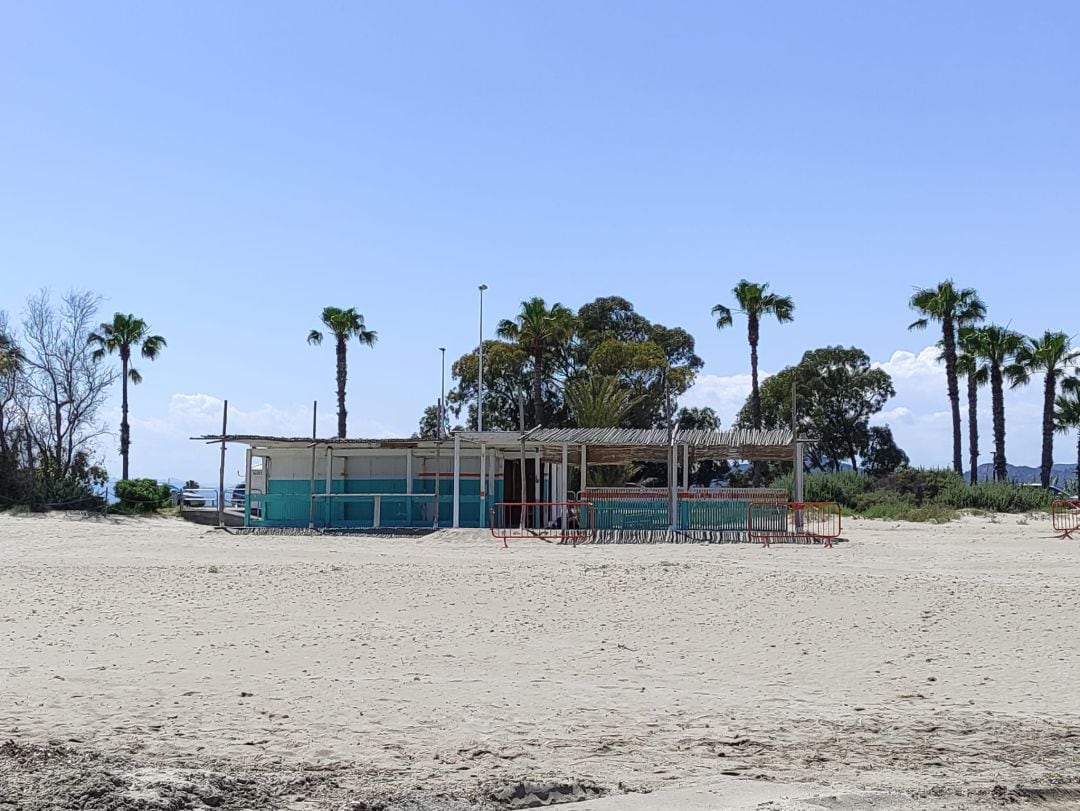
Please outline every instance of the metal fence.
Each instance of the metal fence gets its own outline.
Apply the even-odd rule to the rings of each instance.
[[[778,504],[786,502],[789,496],[786,490],[761,488],[680,489],[676,495],[676,517],[679,530],[736,533],[748,531],[747,510],[751,504]],[[631,530],[661,531],[669,529],[672,523],[670,490],[664,488],[588,488],[580,494],[580,499],[594,505],[596,530]]]
[[[498,502],[490,512],[490,529],[492,536],[503,541],[504,548],[508,547],[508,539],[531,539],[554,540],[561,543],[570,542],[573,546],[592,537],[595,523],[594,505],[588,502],[575,501],[571,502]]]
[[[1080,531],[1080,500],[1054,500],[1051,507],[1052,526],[1059,539],[1071,539],[1074,532]]]
[[[813,543],[820,542],[827,548],[831,548],[834,540],[840,536],[842,525],[841,509],[836,502],[790,502],[779,504],[753,504],[748,507],[746,520],[750,539],[762,542],[763,546],[769,547],[772,542],[781,541],[806,542]]]

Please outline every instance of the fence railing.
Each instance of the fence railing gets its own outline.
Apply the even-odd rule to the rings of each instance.
[[[676,499],[677,521],[680,530],[720,532],[747,532],[747,507],[752,504],[777,504],[787,502],[790,497],[786,490],[766,488],[695,488],[678,490]],[[589,488],[581,492],[580,499],[593,503],[595,510],[595,527],[599,530],[659,531],[669,529],[672,523],[671,508],[671,492],[666,488],[621,488]]]
[[[575,546],[593,535],[595,520],[594,504],[583,501],[567,502],[499,502],[490,511],[490,529],[492,536],[502,540],[505,549],[509,539],[528,539],[556,540],[562,543],[569,542]]]
[[[1080,500],[1054,500],[1051,507],[1052,526],[1059,539],[1071,539],[1073,534],[1080,530]]]
[[[316,528],[420,528],[433,526],[436,521],[436,495],[432,493],[374,493],[358,494],[348,493],[284,494],[247,493],[244,499],[245,524],[255,526],[307,526],[310,521]],[[440,525],[448,525],[452,520],[452,496],[442,496],[440,502],[438,518]]]
[[[820,542],[827,548],[832,548],[832,541],[839,538],[842,528],[841,506],[834,502],[788,502],[781,504],[752,504],[748,507],[746,521],[750,539],[760,541],[767,548],[773,541]]]

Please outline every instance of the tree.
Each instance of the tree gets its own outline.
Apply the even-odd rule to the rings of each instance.
[[[615,376],[621,386],[629,391],[634,406],[620,421],[621,426],[646,428],[666,425],[669,400],[683,395],[704,363],[694,352],[694,338],[683,329],[656,324],[634,311],[632,303],[620,297],[603,297],[585,304],[569,323],[570,333],[564,333],[544,351],[540,367],[542,383],[540,394],[545,427],[566,427],[574,424],[566,393],[573,383],[595,377]],[[526,415],[536,414],[535,360],[529,346],[514,339],[484,341],[485,427],[494,430],[519,430],[519,400],[524,402]],[[446,395],[451,412],[466,415],[465,424],[475,425],[478,363],[476,350],[462,356],[451,366],[455,385]]]
[[[1076,478],[1078,491],[1080,494],[1080,379],[1073,377],[1063,381],[1063,393],[1055,398],[1054,423],[1057,431],[1063,433],[1069,430],[1078,430]]]
[[[791,297],[769,293],[769,283],[753,283],[743,279],[733,288],[732,292],[738,304],[738,312],[747,316],[751,371],[751,427],[758,429],[762,428],[761,421],[761,410],[758,371],[758,349],[760,333],[760,322],[763,317],[773,315],[780,324],[793,321],[794,302]],[[718,330],[722,330],[733,325],[733,311],[725,305],[717,304],[712,310]]]
[[[992,403],[992,419],[994,438],[994,451],[993,471],[995,480],[1004,481],[1008,477],[1005,453],[1005,426],[1004,383],[1007,378],[1015,384],[1023,380],[1024,371],[1015,361],[1016,356],[1025,346],[1025,337],[1007,328],[996,325],[989,325],[974,329],[971,334],[970,349],[980,361],[980,367],[990,380]]]
[[[71,475],[92,470],[88,457],[93,441],[106,431],[97,421],[97,416],[107,397],[108,389],[117,377],[115,369],[94,361],[90,336],[100,300],[96,294],[84,291],[69,291],[55,307],[46,290],[28,300],[22,333],[24,360],[17,396],[22,434],[29,448],[27,462],[39,466],[40,475],[52,480],[65,480]]]
[[[978,412],[978,389],[989,381],[988,370],[981,365],[977,352],[978,336],[973,327],[963,325],[958,331],[958,343],[957,372],[966,376],[967,384],[969,442],[969,481],[973,484],[977,483],[978,475],[979,441]]]
[[[791,322],[795,306],[792,297],[769,293],[769,283],[753,283],[743,279],[731,290],[738,304],[738,312],[747,316],[748,341],[750,348],[751,382],[751,428],[761,429],[761,411],[758,360],[758,351],[761,318],[772,315],[781,324]],[[718,304],[711,308],[719,331],[733,325],[733,311],[725,305]],[[755,486],[760,485],[760,471],[756,462],[753,466],[753,482]]]
[[[121,362],[122,408],[120,435],[120,451],[122,462],[122,480],[126,481],[129,477],[130,426],[128,421],[129,407],[128,382],[135,386],[141,383],[142,377],[139,371],[131,365],[132,349],[139,349],[142,357],[150,361],[156,360],[167,341],[162,336],[152,334],[146,321],[131,314],[124,314],[117,312],[111,322],[103,322],[96,332],[91,332],[88,337],[89,344],[94,347],[91,358],[98,363],[107,355],[118,354]]]
[[[807,462],[813,469],[837,471],[845,460],[856,471],[869,452],[871,440],[870,418],[881,411],[885,404],[895,393],[890,377],[884,370],[872,368],[869,356],[861,349],[835,346],[807,351],[796,366],[788,367],[766,380],[761,386],[760,399],[762,428],[784,428],[792,426],[792,384],[797,388],[796,422],[799,432],[816,438],[816,443],[807,449]],[[752,395],[738,413],[737,422],[741,427],[752,427]]]
[[[527,414],[533,411],[530,376],[528,372],[529,356],[519,345],[502,341],[484,341],[484,377],[485,429],[514,431],[520,428],[519,401],[523,399]],[[458,384],[447,393],[447,409],[457,415],[463,410],[467,410],[466,424],[476,426],[475,408],[477,399],[478,355],[475,350],[462,356],[451,365],[451,376]],[[550,415],[563,410],[550,387],[544,391],[546,411]]]
[[[13,338],[7,334],[5,330],[0,330],[0,375],[13,374],[21,369],[23,360],[22,352]]]
[[[1053,462],[1054,412],[1058,381],[1070,369],[1076,366],[1080,353],[1071,346],[1070,339],[1065,333],[1047,330],[1041,338],[1028,338],[1016,354],[1017,373],[1014,385],[1028,383],[1031,372],[1044,374],[1044,399],[1042,421],[1042,445],[1040,483],[1044,488],[1049,486]]]
[[[635,406],[635,398],[627,388],[621,385],[616,377],[600,375],[574,381],[566,386],[566,399],[575,427],[586,428],[620,427],[622,422]]]
[[[867,448],[864,453],[864,471],[873,477],[880,477],[894,472],[898,469],[909,466],[909,459],[906,453],[897,446],[890,428],[886,425],[869,427]]]
[[[349,339],[354,338],[365,346],[374,347],[378,339],[377,332],[367,328],[364,317],[353,308],[343,309],[335,307],[325,307],[321,315],[321,321],[333,335],[335,340],[337,397],[338,437],[344,438],[347,434],[346,386],[347,376],[347,346]],[[310,330],[307,340],[310,345],[321,345],[323,338],[323,333],[317,330]]]
[[[909,301],[910,307],[922,316],[910,325],[908,329],[926,329],[931,321],[940,323],[942,328],[942,345],[946,369],[947,389],[951,410],[953,434],[953,469],[962,476],[961,424],[957,370],[957,331],[960,327],[972,325],[985,319],[986,307],[973,288],[957,288],[951,279],[939,283],[936,287],[917,289]]]
[[[683,407],[676,415],[676,427],[680,430],[719,430],[721,426],[721,419],[711,407]]]
[[[521,303],[520,311],[514,320],[504,319],[498,323],[496,332],[500,339],[518,344],[530,357],[532,364],[533,410],[533,421],[536,426],[545,425],[544,388],[545,376],[544,361],[549,354],[557,351],[568,341],[574,330],[574,316],[571,310],[558,303],[548,308],[543,298],[534,297]]]

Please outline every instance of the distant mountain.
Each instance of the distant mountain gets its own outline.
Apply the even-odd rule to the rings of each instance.
[[[1007,480],[1019,483],[1038,483],[1040,478],[1040,468],[1006,464]],[[1076,479],[1076,464],[1054,464],[1051,470],[1051,484],[1064,488],[1066,484]],[[993,479],[993,467],[991,463],[984,463],[977,468],[977,477],[980,481]]]

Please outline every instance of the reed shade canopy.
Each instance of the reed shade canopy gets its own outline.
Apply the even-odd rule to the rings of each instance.
[[[565,444],[569,463],[580,464],[580,447],[585,446],[589,465],[620,465],[635,462],[666,462],[671,444],[686,448],[691,462],[706,459],[721,459],[755,461],[793,461],[792,433],[790,429],[755,430],[751,429],[711,430],[676,430],[672,438],[666,429],[567,428],[563,429],[536,429],[525,434],[525,446],[532,453],[539,451],[544,461],[561,463]],[[491,450],[518,451],[522,446],[521,432],[488,431],[484,432],[461,431],[441,442],[414,438],[374,438],[370,439],[291,437],[235,434],[231,435],[206,435],[194,438],[208,443],[237,442],[265,448],[294,446],[369,449],[414,449],[452,446],[455,437],[464,445],[484,446]],[[800,443],[809,442],[800,436]]]
[[[792,461],[794,449],[791,429],[760,430],[736,429],[723,431],[703,430],[676,430],[673,437],[663,429],[585,428],[539,429],[526,433],[525,446],[531,450],[539,450],[544,461],[557,462],[562,461],[563,445],[567,448],[568,461],[579,465],[581,446],[585,447],[589,465],[620,465],[635,462],[667,462],[670,445],[687,448],[691,462],[704,459],[722,459],[756,461]],[[508,450],[521,447],[521,434],[516,432],[466,432],[459,433],[461,442]]]

